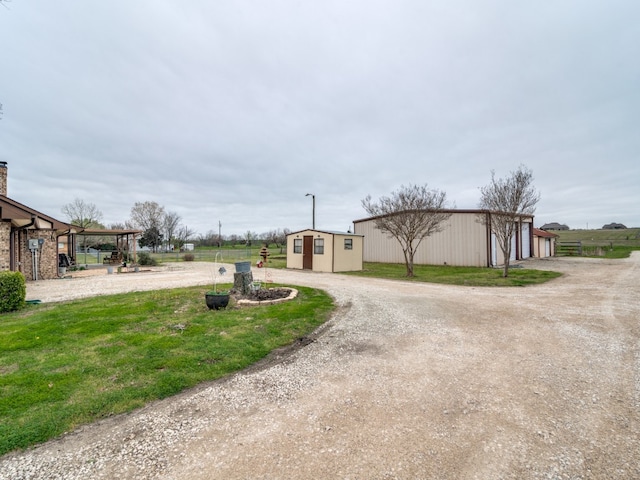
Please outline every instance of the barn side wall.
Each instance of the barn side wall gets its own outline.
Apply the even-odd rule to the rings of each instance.
[[[487,227],[481,223],[478,213],[454,213],[443,224],[445,230],[434,234],[424,239],[416,252],[414,259],[415,264],[470,266],[485,267],[489,265],[489,257]],[[354,223],[355,233],[365,237],[363,253],[364,261],[387,263],[404,263],[404,256],[399,242],[376,228],[373,220],[364,220]]]

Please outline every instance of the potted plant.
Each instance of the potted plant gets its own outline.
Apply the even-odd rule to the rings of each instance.
[[[221,292],[213,291],[209,291],[205,293],[206,304],[209,309],[213,309],[217,310],[221,308],[226,308],[229,302],[230,298],[229,292],[225,291],[219,291]]]
[[[230,293],[227,291],[217,291],[217,279],[215,273],[213,275],[213,285],[214,287],[212,291],[207,291],[205,294],[206,304],[209,309],[213,309],[217,310],[221,308],[226,308],[229,302],[230,297]],[[218,269],[219,274],[222,275],[227,271],[223,266]],[[221,252],[216,253],[215,265],[217,266],[218,258]]]

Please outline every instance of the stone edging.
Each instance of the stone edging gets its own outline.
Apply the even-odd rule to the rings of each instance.
[[[236,306],[249,306],[270,305],[280,303],[294,299],[298,295],[298,290],[293,288],[287,287],[277,287],[280,288],[285,288],[291,290],[287,297],[269,300],[258,301],[246,299],[241,299],[236,302]]]

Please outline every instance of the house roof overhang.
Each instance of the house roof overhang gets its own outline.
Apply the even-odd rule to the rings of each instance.
[[[55,230],[58,235],[69,233],[74,233],[74,226],[60,221],[5,196],[0,195],[0,216],[1,220],[10,222],[14,228],[43,229]]]

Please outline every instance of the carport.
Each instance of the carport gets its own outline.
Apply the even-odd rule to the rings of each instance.
[[[137,263],[137,237],[141,235],[144,231],[129,229],[82,229],[78,227],[76,238],[79,242],[87,238],[86,237],[112,238],[116,247],[115,252],[104,252],[106,256],[102,258],[102,263],[114,263],[103,258],[117,258],[121,260],[129,257],[133,263]],[[82,263],[76,254],[77,250],[77,245],[73,244],[70,251],[75,252],[71,257],[75,263]]]

